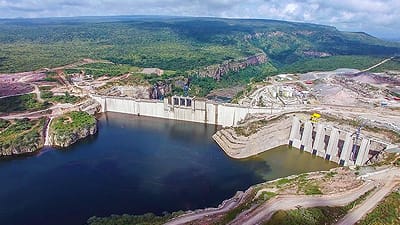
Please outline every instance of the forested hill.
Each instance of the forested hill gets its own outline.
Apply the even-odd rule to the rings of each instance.
[[[35,70],[45,67],[53,67],[78,61],[83,58],[107,59],[117,63],[128,64],[141,67],[158,67],[164,69],[179,71],[187,71],[222,62],[224,60],[241,58],[262,52],[266,53],[276,67],[282,67],[302,60],[337,55],[350,55],[389,56],[400,53],[400,43],[393,43],[383,41],[364,33],[356,33],[342,32],[333,27],[310,24],[268,20],[221,19],[215,18],[152,17],[147,16],[127,16],[123,17],[88,17],[66,18],[22,19],[6,19],[0,20],[0,72],[11,72]]]

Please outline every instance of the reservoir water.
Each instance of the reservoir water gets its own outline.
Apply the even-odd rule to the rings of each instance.
[[[73,225],[85,224],[90,216],[108,216],[112,214],[140,214],[151,212],[158,214],[175,211],[217,206],[223,200],[231,197],[239,190],[244,190],[254,184],[281,177],[305,172],[330,169],[336,165],[297,150],[284,147],[275,149],[246,160],[235,160],[227,157],[211,138],[217,128],[208,125],[108,113],[99,117],[99,134],[84,141],[80,142],[65,150],[47,148],[37,155],[10,159],[0,161],[0,225]]]

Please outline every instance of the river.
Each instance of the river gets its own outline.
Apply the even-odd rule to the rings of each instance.
[[[236,191],[245,189],[254,184],[281,177],[305,172],[330,169],[336,165],[297,150],[284,147],[275,149],[246,160],[235,160],[227,157],[211,138],[217,126],[150,118],[111,113],[99,116],[99,134],[80,142],[65,150],[59,150],[47,147],[37,155],[14,158],[0,161],[0,225],[48,225],[52,224],[65,225],[84,224],[90,216],[108,216],[112,214],[140,214],[151,212],[158,214],[175,211],[217,206],[221,201],[234,195]]]

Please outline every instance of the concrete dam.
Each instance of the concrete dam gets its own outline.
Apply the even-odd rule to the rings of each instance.
[[[101,104],[101,112],[113,112],[137,115],[185,121],[226,126],[232,126],[236,125],[250,114],[267,113],[278,113],[282,111],[280,108],[276,108],[256,107],[250,108],[234,104],[221,104],[206,100],[188,97],[175,96],[161,100],[151,100],[137,99],[125,97],[117,97],[93,95],[94,96],[90,96]]]
[[[331,126],[320,123],[313,123],[310,121],[301,121],[298,117],[293,117],[293,121],[289,139],[289,145],[326,159],[337,163],[342,166],[347,166],[356,165],[360,166],[364,165],[377,153],[386,149],[391,144],[370,137],[362,136],[358,136],[354,133],[336,128]]]

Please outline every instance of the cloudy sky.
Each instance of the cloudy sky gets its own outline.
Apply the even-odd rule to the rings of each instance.
[[[300,1],[288,0],[169,0],[0,0],[0,18],[31,17],[88,16],[115,15],[163,15],[186,16],[204,16],[238,18],[260,18],[307,22],[336,26],[339,30],[356,31],[363,31],[379,37],[400,39],[400,0],[304,0]]]

